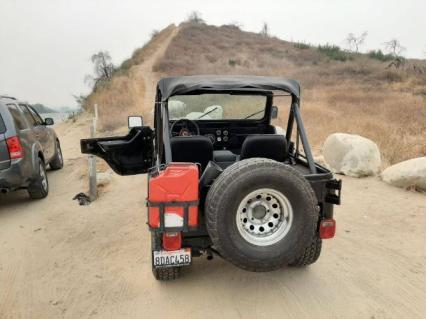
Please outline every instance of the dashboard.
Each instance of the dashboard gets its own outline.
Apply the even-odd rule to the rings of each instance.
[[[209,138],[212,143],[215,150],[229,150],[238,151],[241,147],[244,140],[248,135],[259,134],[272,134],[276,132],[272,125],[265,123],[231,122],[232,121],[226,122],[194,121],[189,121],[175,121],[171,126],[171,135],[174,136],[181,135],[179,136],[197,135],[198,131],[199,134]],[[195,122],[192,125],[191,122]]]
[[[217,129],[214,133],[204,134],[204,136],[208,137],[211,141],[213,144],[218,143],[227,143],[229,140],[229,131],[225,129],[226,130]]]

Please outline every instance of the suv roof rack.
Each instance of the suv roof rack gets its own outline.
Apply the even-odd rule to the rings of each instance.
[[[9,99],[18,100],[16,98],[11,96],[5,95],[0,95],[0,98],[5,98]]]

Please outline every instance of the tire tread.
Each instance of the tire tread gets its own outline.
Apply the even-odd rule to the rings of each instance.
[[[228,244],[223,242],[219,235],[219,227],[217,219],[217,214],[221,201],[226,196],[227,188],[223,185],[228,185],[235,179],[237,175],[244,174],[250,174],[253,169],[261,167],[268,167],[272,170],[277,170],[286,169],[288,172],[302,188],[304,193],[308,196],[309,202],[316,206],[317,200],[314,191],[310,185],[298,171],[288,165],[264,158],[252,158],[240,161],[227,168],[215,181],[209,191],[206,201],[206,223],[207,229],[216,250],[227,260],[239,267],[246,270],[258,272],[263,271],[268,271],[280,268],[284,265],[280,260],[262,262],[258,260],[250,260],[240,252],[235,250],[232,255],[228,254],[227,250],[223,248]],[[318,214],[312,214],[310,217],[312,224],[309,232],[304,233],[300,241],[303,243],[309,243],[315,231],[318,219]],[[305,246],[301,246],[299,249],[295,249],[290,259],[295,260]],[[311,211],[316,213],[316,207],[312,207]],[[254,261],[258,266],[252,266]],[[244,259],[248,262],[239,262]],[[237,258],[233,257],[237,254]]]

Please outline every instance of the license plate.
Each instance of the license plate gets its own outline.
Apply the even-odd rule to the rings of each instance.
[[[190,248],[179,249],[181,250],[171,251],[153,251],[153,263],[154,267],[159,268],[165,267],[180,266],[185,266],[191,264],[191,252]]]

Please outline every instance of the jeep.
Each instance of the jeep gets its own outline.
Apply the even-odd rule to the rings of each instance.
[[[205,255],[210,260],[215,254],[243,269],[251,271],[269,271],[288,266],[304,266],[314,263],[319,258],[323,239],[334,237],[336,224],[333,218],[333,205],[340,204],[341,181],[335,179],[330,171],[314,161],[300,112],[300,87],[296,81],[278,77],[248,76],[184,76],[163,78],[157,84],[153,127],[145,126],[141,117],[129,117],[129,132],[127,136],[80,140],[82,153],[95,155],[105,160],[115,172],[121,175],[148,174],[147,214],[152,246],[152,271],[157,280],[177,279],[183,267],[191,264],[193,257]],[[281,97],[288,97],[286,130],[271,124],[277,118],[278,108],[274,102]]]

